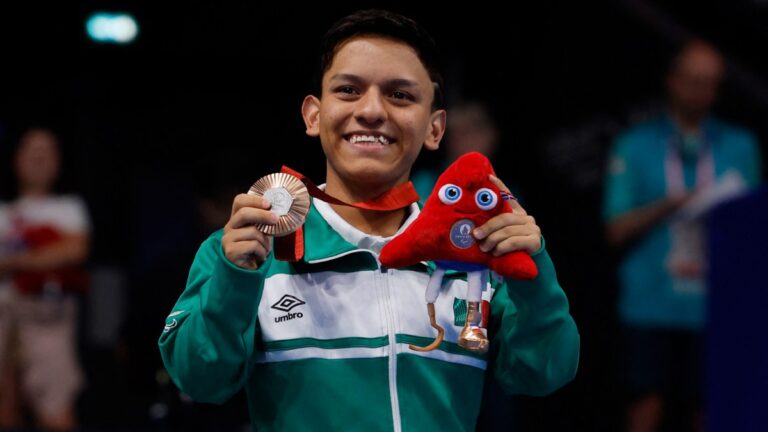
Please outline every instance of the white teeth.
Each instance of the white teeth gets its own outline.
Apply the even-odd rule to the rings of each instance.
[[[352,144],[361,143],[359,142],[375,143],[379,142],[386,145],[390,143],[389,139],[383,136],[378,136],[370,135],[366,136],[362,135],[354,135],[349,140]]]

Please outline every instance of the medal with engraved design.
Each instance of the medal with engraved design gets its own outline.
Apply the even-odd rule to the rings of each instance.
[[[266,234],[278,237],[287,235],[295,231],[304,223],[310,207],[310,195],[305,185],[298,177],[285,173],[274,173],[261,178],[252,185],[248,194],[264,197],[272,204],[270,210],[280,218],[275,225],[263,224],[256,224],[257,229]]]

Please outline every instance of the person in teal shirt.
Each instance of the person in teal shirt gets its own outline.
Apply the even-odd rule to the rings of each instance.
[[[659,117],[631,127],[617,138],[610,153],[604,200],[604,215],[609,243],[624,250],[618,271],[620,285],[619,318],[626,330],[624,335],[627,348],[627,379],[635,398],[628,412],[628,431],[656,430],[662,420],[662,413],[672,388],[684,393],[678,396],[690,403],[700,398],[700,333],[705,324],[706,278],[706,251],[702,217],[686,217],[686,212],[703,191],[712,190],[727,183],[743,189],[754,187],[760,180],[760,158],[755,137],[748,131],[715,118],[708,112],[715,101],[724,66],[721,55],[712,47],[700,41],[694,41],[685,46],[675,59],[667,78],[670,101],[668,111]]]

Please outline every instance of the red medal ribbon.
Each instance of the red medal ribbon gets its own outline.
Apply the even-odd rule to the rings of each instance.
[[[311,196],[331,204],[343,205],[362,209],[380,211],[390,211],[404,208],[419,200],[419,196],[411,181],[396,186],[379,196],[371,200],[355,203],[346,203],[326,193],[317,186],[306,176],[284,165],[280,171],[295,176],[303,182]],[[301,259],[304,254],[304,246],[303,225],[294,232],[288,235],[274,238],[275,250],[275,255],[279,260],[295,262]]]

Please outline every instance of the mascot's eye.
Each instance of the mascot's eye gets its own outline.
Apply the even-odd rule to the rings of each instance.
[[[491,190],[487,188],[481,188],[476,192],[475,197],[476,203],[478,207],[482,210],[491,210],[496,206],[498,202],[498,198],[496,194]]]
[[[439,199],[445,204],[450,205],[454,204],[460,200],[462,193],[461,188],[455,185],[451,184],[446,184],[439,189],[438,195]]]

